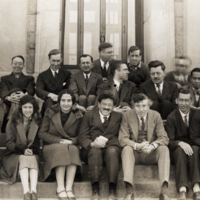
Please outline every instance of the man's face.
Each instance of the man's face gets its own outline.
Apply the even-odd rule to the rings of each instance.
[[[114,107],[114,105],[113,100],[108,98],[109,99],[101,99],[103,100],[99,103],[98,101],[98,106],[100,111],[102,115],[107,116],[113,111]]]
[[[12,64],[13,73],[17,75],[20,75],[24,67],[24,64],[22,59],[18,57],[17,57],[13,59]]]
[[[159,83],[159,84],[163,82],[165,75],[165,71],[162,70],[161,66],[157,66],[159,67],[154,67],[150,69],[150,74],[151,78],[154,83],[154,84]]]
[[[100,58],[105,62],[109,61],[113,59],[113,48],[111,47],[109,48],[107,48],[101,51],[100,54]]]
[[[177,64],[176,66],[176,70],[179,74],[186,75],[188,73],[187,69],[187,65],[181,65]]]
[[[128,68],[126,64],[121,64],[120,68],[117,70],[118,76],[122,81],[127,80],[128,80],[128,76],[129,72]]]
[[[146,99],[139,102],[140,103],[135,103],[134,105],[135,111],[138,117],[143,117],[148,113],[149,109],[150,105],[149,107],[149,103],[148,99]]]
[[[87,57],[82,57],[80,60],[80,68],[81,68],[83,72],[88,73],[90,72],[93,66],[93,64],[90,57],[89,56]]]
[[[59,69],[62,61],[61,54],[56,54],[58,55],[51,55],[50,59],[49,60],[50,64],[50,68],[55,71]]]
[[[192,86],[196,89],[200,89],[200,72],[193,72],[192,75],[191,80]]]
[[[141,60],[142,56],[141,58],[140,51],[139,50],[135,50],[137,51],[130,52],[129,58],[130,62],[131,65],[136,66],[138,65]]]
[[[179,95],[177,99],[176,98],[176,103],[177,103],[179,108],[181,111],[182,112],[186,114],[187,114],[190,108],[191,103],[192,104],[191,96],[192,95],[188,94],[179,93]]]

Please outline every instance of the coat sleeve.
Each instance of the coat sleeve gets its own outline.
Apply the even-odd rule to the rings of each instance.
[[[100,74],[98,77],[97,84],[97,88],[102,84],[103,84],[103,78]],[[97,89],[96,94],[97,97],[97,93],[98,89]]]
[[[8,97],[8,95],[10,91],[6,83],[6,81],[2,76],[0,84],[0,96],[3,100],[7,95]]]
[[[39,134],[37,134],[32,145],[31,144],[30,149],[32,149],[33,153],[34,154],[39,155],[40,147],[40,141],[38,135]]]
[[[198,111],[197,110],[193,116],[190,127],[190,136],[193,143],[194,144],[198,146],[200,146],[200,120],[199,115],[200,117],[200,112]]]
[[[45,91],[45,83],[41,74],[40,73],[37,79],[36,88],[36,95],[43,100],[45,100],[45,99],[49,93],[50,92]]]
[[[176,83],[173,84],[175,84],[172,96],[172,102],[174,106],[174,108],[177,108],[176,99],[178,96],[178,87]]]
[[[74,75],[72,75],[70,79],[70,84],[69,88],[72,90],[75,96],[77,103],[78,101],[78,88],[76,79]]]
[[[54,143],[60,143],[60,139],[61,141],[62,137],[57,136],[50,133],[49,132],[50,127],[51,119],[48,115],[45,115],[42,121],[42,124],[38,134],[40,139],[41,139],[47,143],[51,144]]]
[[[34,77],[30,77],[28,85],[24,88],[23,87],[23,91],[27,92],[29,95],[34,96],[35,92],[35,86]]]

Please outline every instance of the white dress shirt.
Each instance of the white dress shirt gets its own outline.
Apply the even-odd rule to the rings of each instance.
[[[99,109],[100,118],[102,123],[104,123],[104,117],[107,117],[107,121],[109,119],[110,115],[110,113],[108,116],[104,116],[100,111]]]
[[[160,91],[162,95],[163,89],[163,84],[165,82],[160,83]],[[155,84],[154,83],[156,91],[158,94],[158,90],[159,90],[157,85]]]
[[[55,70],[57,71],[52,70],[50,67],[53,77],[55,77],[55,72],[58,74],[59,73],[59,69]]]
[[[100,59],[101,67],[104,68],[104,64],[105,62],[104,61]],[[106,70],[108,70],[109,64],[109,62],[107,62],[106,65]]]
[[[189,126],[189,112],[186,114],[182,113],[184,112],[181,112],[180,108],[179,111],[182,117],[184,124],[185,122],[185,114],[186,116],[188,124]]]
[[[91,72],[87,74],[86,74],[83,72],[84,77],[86,80],[86,75],[89,75],[88,76],[88,80],[90,78]]]

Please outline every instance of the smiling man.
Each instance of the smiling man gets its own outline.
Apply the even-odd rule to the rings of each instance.
[[[42,114],[50,107],[58,102],[58,95],[61,90],[66,89],[69,87],[71,73],[69,71],[61,69],[62,57],[62,55],[60,51],[56,49],[50,51],[48,55],[50,66],[47,70],[39,74],[37,79],[36,88],[36,95],[44,101],[42,109]]]
[[[134,198],[133,188],[134,180],[134,166],[138,164],[151,165],[158,164],[158,167],[161,189],[159,200],[169,200],[168,191],[169,176],[170,164],[169,151],[166,145],[167,145],[169,140],[163,126],[162,120],[160,116],[156,111],[150,110],[151,102],[145,94],[139,93],[133,99],[134,105],[134,109],[127,112],[123,114],[122,120],[119,132],[119,140],[120,144],[123,148],[121,158],[122,156],[122,165],[124,177],[124,181],[127,189],[127,193],[123,200],[133,200]]]
[[[81,156],[84,162],[88,163],[89,167],[93,194],[92,195],[91,200],[99,200],[99,184],[100,174],[103,163],[107,164],[106,165],[106,169],[109,183],[109,200],[116,200],[116,187],[118,175],[119,167],[120,153],[121,153],[119,144],[118,139],[118,134],[122,115],[113,111],[115,104],[115,99],[112,94],[108,93],[102,93],[98,99],[98,109],[88,112],[84,116],[80,128],[78,142],[83,147],[81,150]]]
[[[97,87],[101,84],[103,83],[102,76],[99,74],[91,71],[91,70],[93,67],[93,57],[87,54],[84,54],[80,56],[79,60],[80,72],[77,73],[72,75],[70,81],[70,87],[74,93],[78,104],[84,108],[80,109],[86,111],[91,110],[92,110],[95,103],[97,92]]]
[[[176,83],[171,82],[167,81],[164,81],[165,73],[165,66],[161,61],[155,60],[156,61],[152,61],[149,63],[149,67],[151,79],[145,82],[140,85],[139,90],[142,93],[146,94],[153,102],[151,109],[158,111],[160,113],[163,120],[166,120],[168,115],[177,107],[176,104],[175,99],[177,98],[178,94],[178,88],[176,84]]]

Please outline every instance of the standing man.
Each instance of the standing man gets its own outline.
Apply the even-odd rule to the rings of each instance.
[[[145,64],[141,61],[142,57],[142,53],[141,49],[136,46],[131,46],[128,51],[128,56],[130,63],[128,64],[129,70],[129,76],[128,80],[134,82],[138,88],[140,84],[150,79],[149,68],[148,70],[148,65]]]
[[[161,61],[155,60],[156,61],[151,61],[149,64],[149,68],[151,79],[141,84],[139,88],[140,92],[146,94],[153,102],[151,109],[154,110],[158,111],[160,113],[163,120],[166,120],[168,115],[173,111],[176,106],[175,99],[177,98],[178,94],[178,88],[176,84],[172,82],[164,81],[165,73],[165,66]]]
[[[169,151],[167,145],[169,140],[163,126],[162,120],[159,114],[155,111],[149,110],[151,102],[145,94],[139,93],[133,98],[134,104],[134,109],[127,112],[123,114],[121,125],[119,132],[119,140],[120,144],[123,148],[121,158],[122,156],[122,164],[124,177],[124,181],[127,189],[127,193],[124,200],[129,200],[134,199],[133,189],[134,175],[134,166],[138,164],[150,165],[154,164],[158,164],[158,168],[160,181],[161,185],[161,190],[159,198],[161,200],[169,200],[168,191],[170,164]]]
[[[81,71],[77,73],[72,75],[70,81],[70,87],[74,93],[76,98],[77,103],[81,106],[82,106],[85,111],[92,110],[95,103],[97,92],[97,87],[101,84],[103,83],[102,78],[103,77],[99,74],[91,71],[91,70],[93,67],[93,57],[87,54],[82,54],[79,59]]]
[[[111,62],[112,64],[113,54],[113,48],[112,44],[108,43],[101,43],[99,46],[99,53],[100,59],[95,60],[93,64],[95,66],[92,69],[93,72],[99,73],[103,77],[103,81],[106,82],[111,75],[110,68]]]
[[[50,67],[45,71],[39,74],[37,80],[36,88],[36,92],[37,96],[43,100],[44,100],[44,102],[42,108],[42,114],[50,107],[54,104],[56,104],[58,100],[58,95],[61,90],[66,89],[69,87],[71,73],[69,71],[61,69],[60,67],[62,60],[62,55],[60,51],[56,49],[54,49],[49,52],[48,56],[50,64]]]
[[[166,130],[168,134],[169,139],[170,139],[169,143],[169,147],[171,154],[172,159],[175,165],[176,171],[175,177],[176,181],[177,191],[178,189],[179,195],[178,200],[186,200],[186,192],[189,191],[189,187],[188,180],[191,176],[192,187],[194,194],[194,200],[200,199],[200,189],[199,185],[200,181],[200,173],[199,168],[200,164],[199,157],[199,146],[194,145],[190,137],[190,132],[189,127],[193,118],[194,111],[190,108],[192,101],[189,91],[180,88],[179,94],[176,100],[178,105],[178,109],[174,110],[167,118]],[[188,175],[188,168],[190,169],[190,173]]]
[[[23,56],[19,55],[13,57],[11,62],[12,72],[10,75],[4,76],[1,77],[0,90],[1,103],[0,116],[0,120],[1,126],[0,124],[1,127],[5,117],[5,115],[9,114],[8,118],[12,115],[21,98],[22,97],[26,94],[28,94],[32,96],[35,94],[35,86],[34,77],[24,75],[23,72],[22,72],[25,66],[25,60]]]
[[[109,185],[109,195],[108,200],[116,200],[116,187],[118,176],[120,156],[121,151],[118,140],[118,134],[122,115],[113,111],[115,103],[115,100],[112,94],[104,93],[99,96],[98,101],[98,109],[88,112],[84,116],[80,127],[79,138],[78,137],[79,144],[83,147],[81,150],[81,157],[89,166],[92,188],[93,193],[91,199],[92,200],[99,200],[99,188],[100,172],[103,164],[105,161]]]
[[[200,109],[200,97],[199,99],[200,93],[200,68],[194,68],[191,72],[191,83],[189,85],[183,86],[183,88],[190,91],[190,94],[192,98],[192,101],[191,108],[196,109]]]
[[[113,78],[109,79],[106,83],[104,83],[98,87],[98,88],[97,94],[99,95],[105,91],[109,92],[113,94],[117,101],[117,107],[113,109],[115,110],[113,111],[119,112],[123,112],[127,110],[131,109],[132,105],[132,97],[137,93],[137,89],[134,83],[129,81],[128,82],[128,77],[129,71],[126,63],[125,63],[121,61],[116,61],[112,63],[110,70]]]

